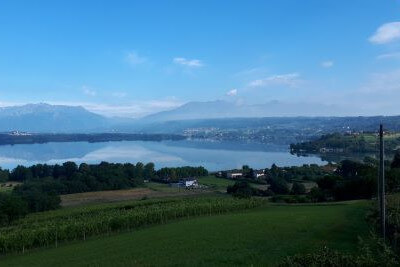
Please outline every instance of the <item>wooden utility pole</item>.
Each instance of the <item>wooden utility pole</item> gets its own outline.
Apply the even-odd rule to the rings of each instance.
[[[384,151],[383,130],[383,126],[381,123],[380,128],[379,134],[380,144],[380,155],[379,176],[379,186],[378,190],[379,194],[380,218],[381,226],[381,232],[383,240],[385,241],[386,233],[385,205],[385,178],[384,171],[385,173],[384,162]]]

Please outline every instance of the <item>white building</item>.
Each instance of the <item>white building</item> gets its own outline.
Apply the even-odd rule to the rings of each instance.
[[[243,176],[242,172],[228,172],[227,174],[227,178],[235,179],[237,178],[241,178]]]

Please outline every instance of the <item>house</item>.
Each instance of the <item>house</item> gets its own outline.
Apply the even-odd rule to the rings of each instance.
[[[236,172],[228,172],[227,174],[227,178],[234,179],[240,178],[244,175],[243,174],[242,172],[238,172],[234,171]]]
[[[185,179],[183,182],[184,187],[187,188],[197,188],[199,186],[198,183],[197,179],[196,179],[188,178],[190,179]]]
[[[186,178],[184,179],[180,179],[178,183],[171,183],[170,186],[172,187],[176,187],[190,189],[199,187],[198,180],[194,178]]]
[[[263,170],[255,170],[253,173],[253,177],[254,179],[258,179],[265,176],[265,170],[261,169]]]

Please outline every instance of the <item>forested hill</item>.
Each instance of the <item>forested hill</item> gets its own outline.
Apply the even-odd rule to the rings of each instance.
[[[293,153],[299,153],[303,152],[316,153],[361,153],[376,152],[378,148],[378,136],[374,133],[361,133],[345,134],[336,133],[324,135],[317,139],[312,141],[299,143],[290,145],[290,148]],[[384,137],[386,151],[390,153],[400,148],[400,133],[386,133]]]

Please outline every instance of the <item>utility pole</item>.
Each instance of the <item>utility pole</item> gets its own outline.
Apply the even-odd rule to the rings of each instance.
[[[385,178],[384,171],[385,173],[384,164],[384,151],[383,130],[383,126],[381,123],[380,128],[379,134],[380,144],[380,155],[379,176],[379,186],[378,190],[379,194],[380,218],[381,226],[381,232],[383,240],[385,241],[386,235],[386,220],[385,215],[386,217],[385,206]]]

